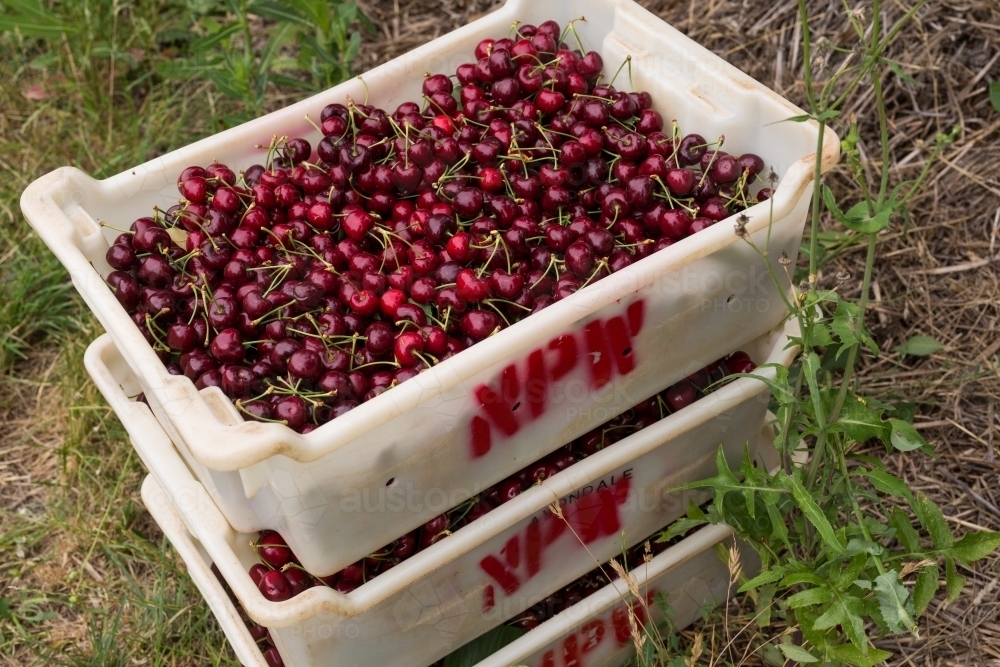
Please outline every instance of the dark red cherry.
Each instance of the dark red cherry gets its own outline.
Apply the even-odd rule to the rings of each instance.
[[[293,595],[292,588],[284,573],[278,570],[271,570],[265,574],[258,585],[258,588],[267,600],[274,602],[279,602],[290,599]]]
[[[210,344],[209,349],[213,357],[225,363],[237,363],[243,360],[245,353],[242,337],[239,331],[234,328],[227,328],[217,334],[212,340]]]
[[[309,410],[304,400],[298,396],[291,395],[283,397],[275,402],[273,411],[274,419],[285,422],[288,427],[294,430],[298,430],[305,426],[309,416]]]
[[[294,555],[283,538],[278,533],[270,532],[261,536],[255,546],[255,551],[264,563],[275,569],[279,569],[294,561]]]
[[[300,349],[291,354],[288,359],[287,365],[288,373],[292,376],[306,380],[313,381],[317,380],[322,373],[324,369],[319,356],[315,351],[307,349]]]
[[[707,149],[707,142],[703,136],[696,134],[689,134],[682,139],[678,150],[678,157],[682,165],[691,165],[698,164],[705,153]]]
[[[463,315],[460,321],[461,331],[471,338],[478,340],[484,339],[490,335],[499,327],[500,321],[498,317],[495,313],[484,310],[475,310],[467,312]]]
[[[697,390],[691,382],[684,380],[670,387],[667,392],[666,401],[673,413],[693,403],[697,398]]]

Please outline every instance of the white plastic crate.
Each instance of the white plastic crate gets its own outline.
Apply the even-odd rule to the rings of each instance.
[[[137,387],[136,379],[108,336],[93,343],[84,359],[90,374],[125,426],[139,455],[165,493],[162,502],[173,504],[194,536],[216,564],[251,618],[269,628],[284,657],[297,667],[368,664],[422,667],[524,610],[606,560],[664,526],[684,512],[690,500],[701,500],[701,494],[668,492],[671,488],[714,474],[716,450],[722,444],[732,465],[739,464],[745,445],[757,450],[769,394],[763,382],[750,378],[738,379],[666,418],[573,465],[344,596],[327,587],[315,588],[280,604],[265,600],[246,573],[256,557],[249,545],[252,536],[230,527],[204,488],[191,473],[147,407],[127,398]],[[781,331],[765,335],[744,348],[755,362],[788,365],[793,355],[787,336],[797,334],[792,321]],[[572,531],[547,508],[558,501]],[[761,368],[760,375],[773,378],[774,368]]]
[[[535,628],[479,663],[475,667],[617,667],[626,663],[635,653],[629,622],[629,606],[633,608],[639,622],[661,622],[664,610],[655,602],[662,597],[670,608],[670,620],[675,630],[683,629],[711,609],[727,600],[732,592],[728,566],[714,551],[717,544],[728,548],[735,545],[739,552],[742,571],[751,575],[759,570],[759,560],[753,550],[735,539],[730,527],[719,525],[702,528],[656,556],[648,563],[634,568],[631,573],[645,604],[632,598],[625,582],[618,579]]]
[[[218,388],[198,392],[188,378],[170,375],[103,282],[110,270],[104,255],[115,233],[96,221],[124,224],[177,201],[175,178],[185,166],[219,160],[239,169],[263,159],[254,145],[268,143],[273,135],[319,136],[305,120],[329,103],[366,99],[386,109],[418,96],[423,72],[450,71],[469,57],[480,38],[505,34],[513,21],[567,20],[584,15],[576,27],[586,45],[601,52],[610,71],[631,54],[634,87],[649,91],[664,118],[707,137],[727,136],[725,148],[732,153],[757,152],[782,179],[771,199],[746,211],[746,229],[759,247],[769,244],[769,258],[796,257],[810,199],[817,134],[816,124],[780,122],[802,111],[690,40],[630,0],[580,0],[569,4],[510,0],[502,8],[363,75],[302,102],[198,142],[99,182],[75,168],[61,168],[32,183],[20,200],[25,216],[69,271],[74,283],[123,353],[162,424],[232,525],[245,532],[268,528],[280,531],[310,571],[330,574],[438,514],[427,499],[447,488],[474,494],[777,325],[784,313],[780,287],[773,284],[760,255],[735,235],[732,220],[712,226],[557,303],[304,436],[278,425],[244,421]],[[475,398],[484,387],[499,388],[503,377],[523,395],[526,379],[541,380],[548,387],[541,402],[515,397],[492,413]],[[823,149],[824,170],[836,162],[840,142],[828,131]],[[380,509],[392,498],[423,499],[395,512]]]
[[[152,475],[147,475],[142,485],[141,492],[142,499],[155,521],[185,564],[186,570],[215,617],[241,664],[247,667],[267,667],[260,648],[256,644],[234,604],[211,569],[212,560],[189,531],[181,518],[169,503],[164,501],[164,494]]]
[[[532,667],[618,667],[633,654],[627,620],[628,591],[621,579],[608,585],[544,623],[480,663],[475,667],[509,667],[514,664]],[[671,622],[679,630],[698,618],[702,612],[729,598],[729,575],[727,566],[711,552],[716,544],[731,542],[732,531],[724,526],[713,526],[697,531],[632,572],[642,594],[663,594],[671,608]],[[212,560],[190,532],[151,474],[142,485],[142,498],[154,519],[183,560],[190,576],[209,605],[241,663],[247,667],[266,667],[260,651],[220,583],[211,570]],[[756,561],[752,550],[741,547],[741,562],[745,572],[752,571]],[[659,608],[653,605],[652,621],[659,620]],[[377,663],[362,660],[351,664],[356,667]],[[286,662],[286,667],[298,667],[297,663]],[[336,663],[327,663],[327,667],[336,667]]]

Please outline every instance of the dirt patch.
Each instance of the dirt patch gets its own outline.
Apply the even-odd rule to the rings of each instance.
[[[891,456],[889,469],[940,504],[956,532],[977,528],[1000,530],[1000,451],[1000,319],[1000,114],[989,105],[987,83],[1000,78],[1000,5],[989,0],[927,2],[887,54],[913,82],[894,75],[883,81],[888,111],[893,174],[896,182],[917,177],[936,134],[961,124],[962,137],[944,153],[921,194],[911,202],[912,223],[889,231],[881,240],[874,278],[869,323],[883,352],[879,359],[866,360],[859,376],[866,393],[915,411],[917,426],[937,450],[938,458]],[[641,4],[681,31],[795,103],[806,104],[796,2],[763,3],[726,0],[642,0]],[[963,573],[969,580],[965,595],[953,605],[935,602],[921,624],[921,637],[885,641],[886,648],[899,654],[895,665],[983,664],[1000,658],[1000,558],[992,558]],[[358,69],[367,69],[462,24],[499,3],[428,1],[366,3],[366,11],[380,22],[383,35],[367,44]],[[832,48],[852,50],[855,37],[845,21],[842,4],[833,0],[808,2],[813,24],[816,65],[836,68],[847,55]],[[856,246],[833,258],[823,272],[823,283],[832,287],[837,273],[847,271],[852,277],[840,287],[849,297],[858,294],[865,250]],[[900,357],[892,349],[917,333],[933,337],[945,347],[929,358]],[[861,95],[844,111],[861,119],[865,136],[877,136],[873,95]],[[891,25],[907,11],[911,3],[883,3],[883,25]],[[828,180],[844,201],[856,201],[836,173]],[[880,145],[864,144],[867,156],[878,156]]]

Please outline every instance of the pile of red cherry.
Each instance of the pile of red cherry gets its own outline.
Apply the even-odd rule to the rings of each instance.
[[[758,189],[764,162],[756,155],[731,156],[698,134],[681,135],[675,123],[666,129],[647,92],[626,92],[601,82],[603,63],[599,53],[574,50],[562,40],[576,31],[549,21],[537,26],[519,25],[512,38],[483,40],[475,49],[475,61],[460,65],[453,77],[438,73],[423,80],[424,103],[405,102],[391,113],[367,104],[329,104],[319,115],[323,137],[315,148],[304,138],[274,139],[264,162],[238,174],[223,164],[189,167],[178,176],[179,204],[134,222],[107,252],[109,286],[171,373],[187,375],[197,387],[220,386],[247,419],[280,422],[303,434],[558,300],[770,196],[770,188]]]

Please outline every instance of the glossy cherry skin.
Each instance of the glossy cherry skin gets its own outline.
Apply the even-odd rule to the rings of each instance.
[[[258,585],[258,588],[267,600],[274,602],[280,602],[290,599],[293,595],[292,587],[284,573],[278,570],[271,570],[265,574]]]
[[[255,549],[261,560],[274,569],[279,569],[294,561],[294,555],[283,538],[278,533],[270,532],[261,536],[255,545]]]

